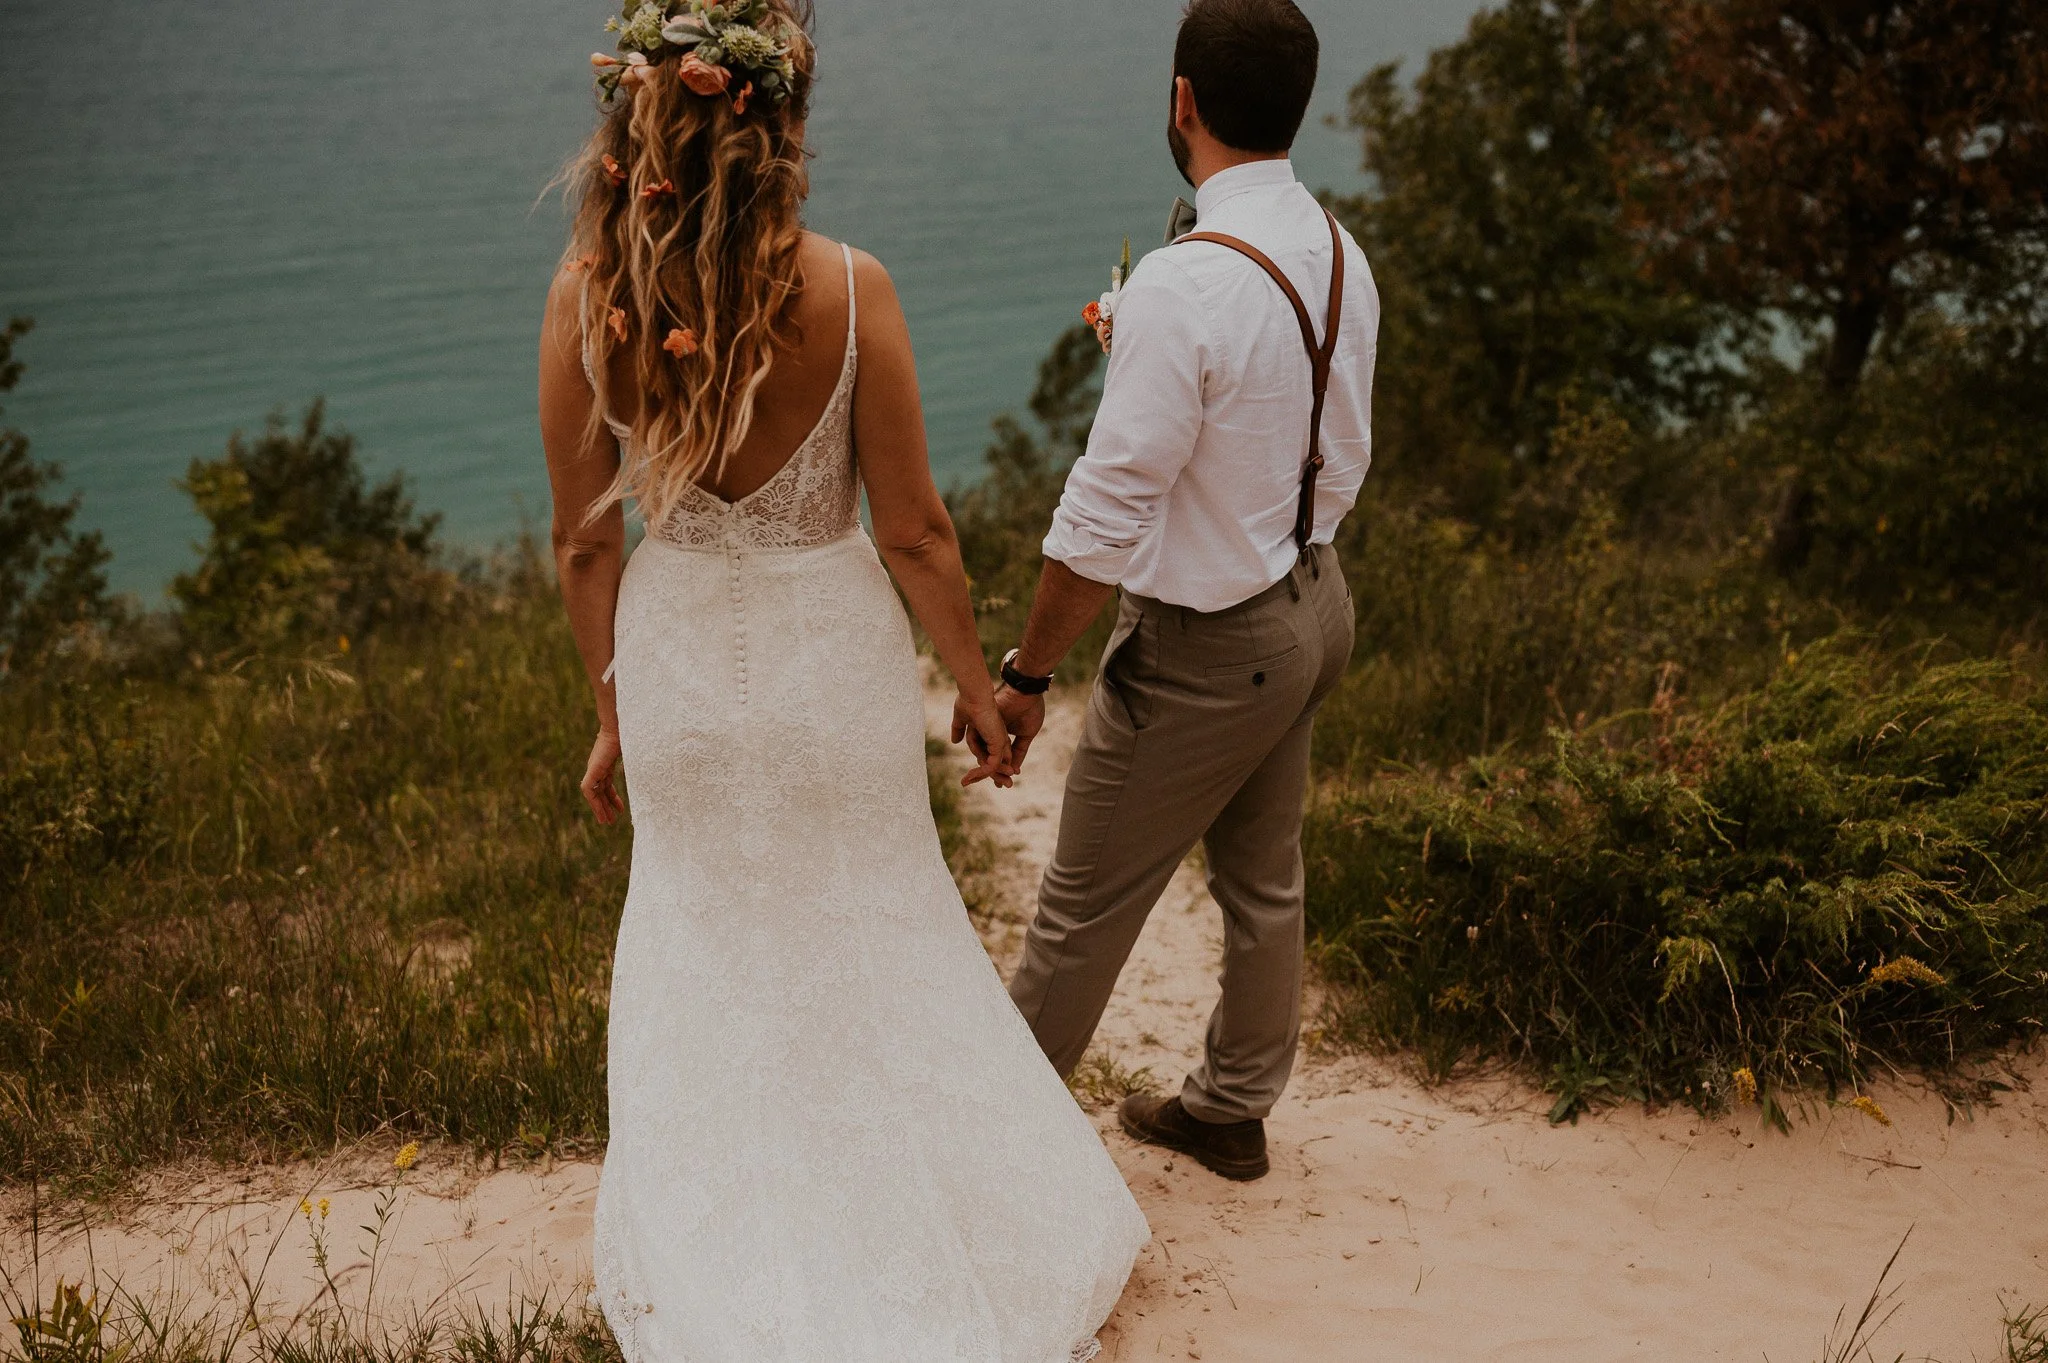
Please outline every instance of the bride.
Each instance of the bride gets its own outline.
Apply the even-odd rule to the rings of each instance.
[[[616,21],[623,58],[595,57],[607,112],[576,173],[582,205],[544,320],[539,392],[562,591],[600,717],[581,790],[602,824],[625,813],[616,769],[630,771],[635,843],[612,983],[609,1049],[610,1138],[595,1218],[596,1295],[629,1363],[1057,1363],[1088,1357],[1149,1230],[1094,1131],[1039,1050],[978,943],[944,863],[927,802],[921,681],[899,589],[954,678],[993,775],[1012,771],[951,524],[929,472],[909,334],[887,273],[872,258],[803,230],[804,123],[814,52],[794,0],[652,0]],[[626,563],[623,503],[631,499],[649,531]],[[857,518],[865,487],[874,541]]]

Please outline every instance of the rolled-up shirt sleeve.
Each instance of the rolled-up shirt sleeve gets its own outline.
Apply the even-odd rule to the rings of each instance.
[[[1140,544],[1157,523],[1164,498],[1193,455],[1203,418],[1202,379],[1210,345],[1207,324],[1191,279],[1157,253],[1140,264],[1118,301],[1113,344],[1102,399],[1086,452],[1073,465],[1042,550],[1084,578],[1110,585],[1121,583]]]

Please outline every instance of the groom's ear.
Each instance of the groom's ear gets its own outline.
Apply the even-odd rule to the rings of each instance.
[[[1192,82],[1186,77],[1177,75],[1174,79],[1173,124],[1184,135],[1197,129],[1207,130],[1199,111]]]

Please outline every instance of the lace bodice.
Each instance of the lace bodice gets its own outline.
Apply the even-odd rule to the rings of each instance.
[[[844,356],[838,381],[816,426],[774,476],[756,490],[732,503],[693,483],[662,524],[649,526],[649,533],[679,547],[715,551],[809,548],[830,542],[849,534],[858,525],[860,488],[852,438],[852,405],[858,370],[853,265],[850,246],[841,245],[847,272],[849,318]],[[606,410],[603,417],[623,449],[630,445],[632,430]],[[583,367],[595,393],[600,393],[586,343]]]

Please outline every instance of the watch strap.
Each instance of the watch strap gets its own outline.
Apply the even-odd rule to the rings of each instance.
[[[1047,692],[1052,684],[1052,676],[1033,676],[1020,672],[1015,666],[1015,660],[1020,650],[1013,648],[1002,659],[1000,672],[1003,684],[1022,694],[1037,695]]]

